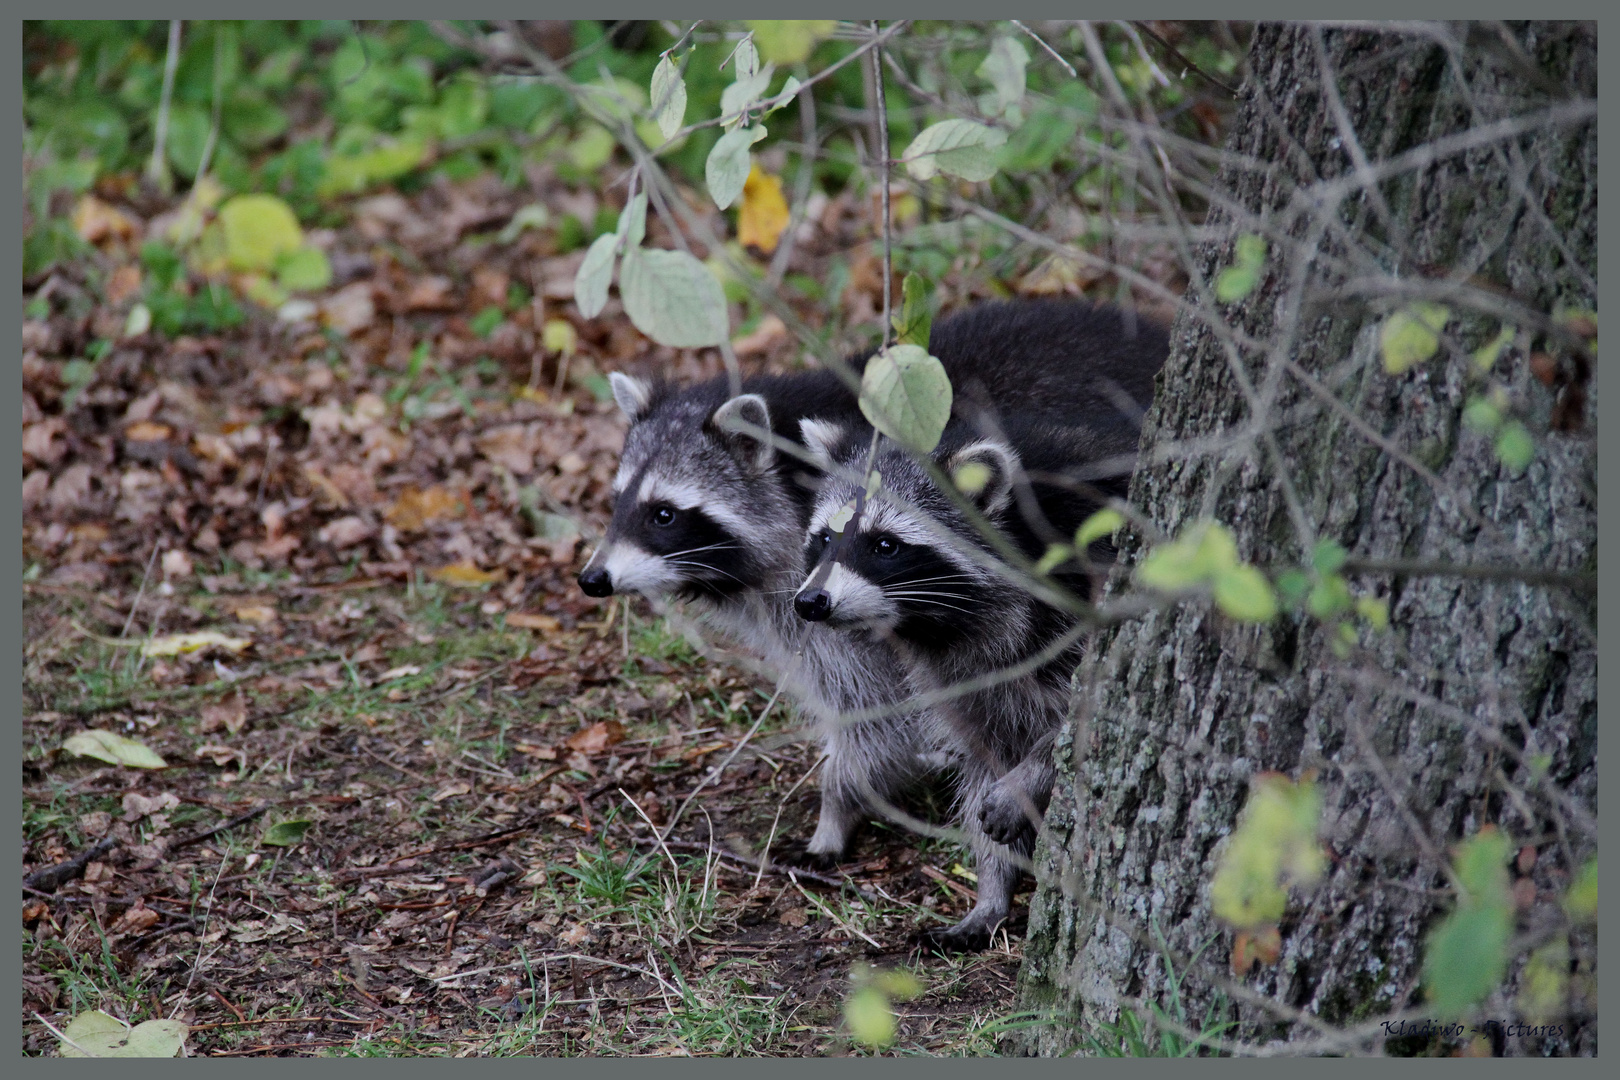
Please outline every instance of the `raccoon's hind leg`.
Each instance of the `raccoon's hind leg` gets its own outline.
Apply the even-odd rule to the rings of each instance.
[[[978,825],[985,798],[993,787],[994,776],[986,774],[964,778],[962,797],[962,828],[975,855],[977,882],[977,902],[967,916],[954,926],[924,932],[926,944],[948,951],[980,951],[988,945],[994,932],[1006,921],[1011,912],[1013,894],[1033,846],[1034,834],[1030,831],[1009,846],[993,841]]]
[[[984,795],[978,821],[985,834],[998,843],[1006,845],[1026,840],[1032,841],[1049,802],[1055,777],[1052,750],[1056,731],[1040,739],[1022,761],[993,784]]]
[[[905,788],[923,775],[926,760],[917,722],[910,716],[830,726],[825,742],[827,757],[823,767],[818,827],[803,851],[807,862],[827,867],[846,858],[856,828],[867,816],[883,816]]]

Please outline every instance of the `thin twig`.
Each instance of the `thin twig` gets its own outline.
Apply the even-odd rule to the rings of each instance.
[[[1020,20],[1012,19],[1010,23],[1032,39],[1064,68],[1071,77],[1078,77],[1077,69],[1049,44]]]
[[[887,109],[884,93],[882,65],[883,50],[880,45],[874,43],[872,65],[873,104],[878,140],[878,154],[880,171],[883,248],[883,345],[886,349],[892,341],[892,245],[890,171],[890,156]],[[878,20],[872,20],[871,27],[876,43],[879,33]]]
[[[170,20],[167,46],[159,110],[155,125],[153,153],[147,168],[148,179],[164,187],[169,177],[165,153],[173,90],[179,58],[182,20]]]

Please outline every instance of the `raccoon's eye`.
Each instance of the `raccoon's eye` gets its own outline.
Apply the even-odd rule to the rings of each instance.
[[[670,506],[658,506],[651,511],[651,521],[655,526],[666,527],[673,525],[676,519],[676,512]]]
[[[871,548],[874,554],[881,558],[892,558],[900,553],[900,544],[895,538],[888,536],[879,536],[872,541]]]
[[[830,531],[823,531],[817,536],[817,542],[823,549],[832,543],[832,535]]]

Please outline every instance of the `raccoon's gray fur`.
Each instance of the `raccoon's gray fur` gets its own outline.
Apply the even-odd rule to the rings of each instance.
[[[828,523],[861,491],[868,438],[848,425],[810,419],[804,422],[806,442],[825,459],[827,474],[811,516],[805,555],[812,576],[794,601],[800,616],[843,630],[858,640],[889,641],[905,658],[914,692],[933,693],[983,680],[1056,647],[1075,620],[984,565],[994,549],[913,458],[884,439],[872,464],[881,476],[881,490],[863,505],[836,542]],[[962,693],[931,708],[930,715],[944,722],[937,737],[959,762],[958,818],[978,863],[978,904],[961,923],[933,935],[936,944],[955,949],[981,948],[1008,914],[1021,866],[1028,858],[1053,784],[1052,742],[1067,710],[1070,678],[1082,650],[1077,638],[1033,671]],[[1134,422],[1075,425],[1041,417],[1019,417],[986,438],[965,421],[950,425],[933,457],[949,476],[968,465],[981,467],[988,479],[970,499],[984,517],[1031,560],[1040,558],[1052,536],[1066,537],[1110,495],[1123,495],[1137,438]],[[1052,575],[1082,598],[1089,594],[1088,568],[1073,562]],[[1073,475],[1078,489],[1027,481],[1030,473]],[[1112,549],[1102,540],[1088,553],[1093,564],[1111,561]]]
[[[802,580],[801,551],[817,471],[728,426],[737,418],[798,444],[801,419],[859,422],[855,396],[828,372],[746,380],[741,394],[731,397],[722,379],[681,390],[614,374],[614,396],[632,423],[615,483],[615,511],[607,536],[580,576],[581,587],[594,596],[627,591],[692,600],[708,623],[759,651],[789,678],[789,691],[820,725],[827,750],[820,819],[807,851],[820,861],[840,858],[865,811],[884,809],[904,786],[937,765],[939,720],[899,708],[906,697],[906,669],[886,642],[858,640],[806,625],[791,612],[791,600]],[[1133,346],[1118,313],[1071,301],[982,305],[935,324],[929,347],[950,374],[961,407],[1013,413],[1071,398],[1085,376],[1096,382],[1098,394],[1140,401],[1145,387],[1137,365],[1096,366],[1090,358]],[[889,709],[888,719],[842,723],[843,714]],[[1143,350],[1159,348],[1153,328],[1144,324],[1139,335]]]

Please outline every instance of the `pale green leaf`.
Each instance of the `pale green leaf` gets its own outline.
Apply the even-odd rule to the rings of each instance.
[[[1035,565],[1034,572],[1037,576],[1045,576],[1058,566],[1067,561],[1074,555],[1074,549],[1066,544],[1050,544],[1041,558]]]
[[[1414,302],[1391,315],[1382,326],[1380,332],[1380,345],[1386,371],[1391,374],[1399,374],[1433,356],[1439,346],[1439,334],[1450,318],[1450,309],[1445,305],[1429,302]]]
[[[1213,595],[1217,607],[1230,618],[1243,622],[1267,622],[1277,614],[1277,601],[1270,584],[1262,573],[1252,566],[1239,564],[1217,572],[1213,582]]]
[[[1216,296],[1220,302],[1232,302],[1248,296],[1259,283],[1267,251],[1267,244],[1263,238],[1254,234],[1242,234],[1236,240],[1233,264],[1221,271],[1216,280]]]
[[[94,1010],[79,1015],[61,1032],[65,1037],[60,1043],[60,1055],[65,1058],[82,1058],[87,1056],[99,1058],[170,1058],[178,1054],[189,1031],[188,1025],[178,1020],[150,1020],[132,1028],[105,1012]]]
[[[775,64],[786,65],[796,64],[808,59],[817,44],[832,35],[837,25],[836,20],[746,20],[759,54],[765,60]]]
[[[519,209],[496,237],[500,244],[510,244],[527,228],[542,229],[550,222],[550,215],[548,210],[542,203],[531,203]]]
[[[1312,780],[1296,782],[1273,772],[1254,777],[1249,798],[1216,868],[1210,891],[1212,909],[1217,916],[1237,928],[1256,928],[1276,924],[1286,908],[1286,888],[1294,884],[1309,885],[1318,881],[1326,866],[1317,834],[1323,797]]]
[[[1499,409],[1488,397],[1480,396],[1469,401],[1463,411],[1462,420],[1469,429],[1484,435],[1494,434],[1501,425],[1502,417]]]
[[[911,972],[900,969],[891,969],[878,972],[873,976],[873,983],[892,1000],[909,1001],[920,997],[924,991],[924,986],[917,976]]]
[[[1176,540],[1160,545],[1148,553],[1136,571],[1137,582],[1149,587],[1169,592],[1181,591],[1212,581],[1215,575],[1238,564],[1236,545],[1231,533],[1218,523],[1211,521],[1199,521],[1187,526]]]
[[[1522,473],[1529,465],[1535,454],[1535,444],[1529,432],[1523,424],[1517,421],[1512,421],[1505,425],[1497,435],[1495,448],[1498,458],[1515,476]]]
[[[1355,606],[1357,613],[1375,630],[1382,630],[1387,628],[1389,620],[1388,607],[1388,602],[1382,598],[1366,596],[1356,598]]]
[[[147,658],[173,656],[215,648],[234,653],[240,653],[252,644],[250,640],[225,635],[216,631],[197,632],[168,635],[150,640],[143,645],[141,651],[143,656]]]
[[[152,324],[152,316],[150,308],[143,302],[138,302],[131,309],[126,320],[123,335],[126,338],[136,337],[147,332]]]
[[[735,82],[755,77],[759,70],[759,54],[752,33],[742,39],[731,54]]]
[[[615,235],[623,237],[626,249],[640,247],[645,235],[645,225],[648,206],[648,195],[644,190],[634,196],[621,214],[616,226]]]
[[[1306,599],[1306,609],[1312,616],[1324,620],[1351,609],[1353,602],[1348,585],[1342,576],[1334,574],[1321,579],[1313,586]]]
[[[870,1048],[881,1049],[893,1043],[896,1031],[896,1019],[886,995],[877,986],[869,986],[855,991],[846,1001],[844,1011],[846,1023],[853,1038],[858,1042]]]
[[[314,291],[326,288],[332,282],[332,269],[324,252],[318,248],[306,245],[283,256],[276,264],[276,279],[278,284],[286,289],[300,291]]]
[[[994,175],[998,166],[998,151],[1007,141],[1007,132],[965,119],[950,119],[932,125],[920,132],[901,157],[911,175],[918,180],[927,180],[942,172],[972,181],[984,181]]]
[[[1598,898],[1598,859],[1594,856],[1586,862],[1568,890],[1564,899],[1564,906],[1571,919],[1579,923],[1590,921],[1596,917]]]
[[[1512,341],[1517,332],[1517,327],[1510,325],[1503,325],[1495,338],[1475,351],[1473,357],[1476,367],[1482,374],[1490,372],[1504,347]]]
[[[1447,917],[1428,938],[1423,962],[1423,981],[1429,1005],[1446,1019],[1460,1015],[1499,985],[1506,971],[1508,945],[1512,931],[1512,910],[1506,905],[1486,907],[1460,907]]]
[[[991,471],[987,465],[977,461],[969,461],[957,467],[952,474],[952,481],[959,490],[970,496],[978,494],[988,482],[991,476]]]
[[[636,328],[659,344],[674,347],[702,347],[720,344],[728,338],[729,318],[722,286],[705,265],[687,252],[634,248],[626,252],[620,268],[620,291],[627,314]]]
[[[761,124],[750,128],[737,128],[721,136],[709,153],[705,166],[706,184],[718,208],[726,209],[742,194],[751,164],[750,147],[765,136],[766,130]]]
[[[615,248],[620,238],[615,234],[603,234],[592,243],[576,274],[575,287],[575,300],[582,316],[586,318],[593,318],[601,312],[606,303],[613,270]]]
[[[795,76],[790,75],[784,81],[783,85],[777,93],[771,96],[771,100],[776,102],[765,111],[764,115],[768,116],[792,102],[799,92],[802,84]]]
[[[936,447],[949,417],[952,399],[952,387],[942,364],[919,345],[898,344],[881,351],[868,362],[863,375],[859,405],[864,415],[878,430],[915,451],[927,453]]]
[[[1348,558],[1348,552],[1342,545],[1331,539],[1325,538],[1318,541],[1312,550],[1312,566],[1320,576],[1337,572],[1344,564]]]
[[[1083,550],[1098,540],[1111,535],[1125,524],[1125,517],[1118,511],[1108,507],[1091,514],[1078,528],[1075,537],[1075,547]]]
[[[892,317],[897,342],[928,347],[931,330],[931,313],[929,309],[926,283],[922,277],[913,271],[904,277],[902,288],[902,303],[900,312]]]
[[[288,847],[297,845],[313,825],[313,821],[302,819],[291,819],[275,823],[266,828],[261,837],[261,843],[272,846]]]
[[[91,729],[71,736],[62,745],[63,750],[74,755],[134,768],[159,769],[167,767],[163,758],[141,743],[110,731],[99,729]]]
[[[1015,38],[1004,36],[996,39],[986,57],[977,70],[977,74],[991,83],[994,89],[992,113],[1003,115],[1023,101],[1026,87],[1026,70],[1029,60],[1029,55],[1022,42]]]
[[[1564,1013],[1570,961],[1567,937],[1560,936],[1533,952],[1520,976],[1517,1003],[1521,1014],[1533,1025],[1544,1024],[1555,1020]]]
[[[774,72],[774,65],[767,64],[764,69],[750,76],[744,77],[739,73],[739,79],[722,90],[720,114],[725,120],[724,126],[731,127],[740,124],[742,111],[754,105],[764,96]]]
[[[684,81],[678,67],[667,53],[659,62],[652,76],[650,93],[652,110],[659,129],[666,141],[683,126],[688,97]]]
[[[281,199],[273,195],[249,194],[235,196],[220,206],[219,217],[224,233],[227,262],[232,269],[248,271],[272,269],[279,258],[300,248],[303,243],[303,233],[291,208]]]

